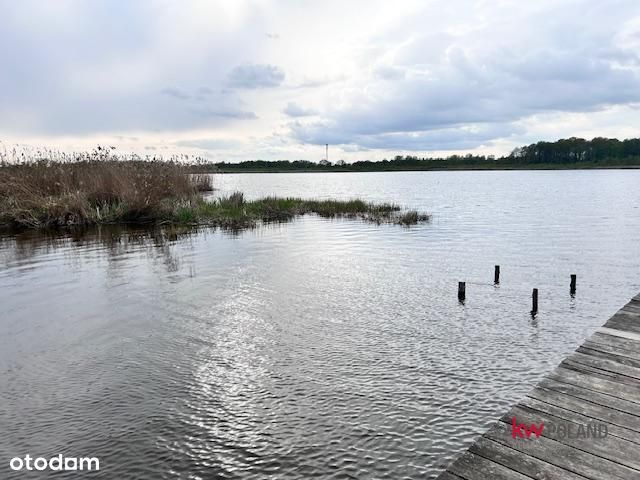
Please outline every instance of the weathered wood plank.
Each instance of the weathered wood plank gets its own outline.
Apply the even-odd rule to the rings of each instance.
[[[615,359],[631,359],[640,362],[640,352],[635,352],[628,350],[622,350],[618,348],[607,345],[595,343],[589,341],[585,341],[577,350],[578,352],[581,349],[587,349],[592,351],[596,351],[611,355]]]
[[[622,384],[612,381],[609,377],[601,378],[584,372],[566,368],[558,367],[547,377],[551,379],[577,386],[606,395],[636,403],[640,403],[640,399],[637,398],[638,394],[637,387]]]
[[[636,302],[629,302],[628,304],[623,307],[620,311],[621,312],[628,313],[626,314],[637,315],[640,319],[640,303]]]
[[[637,353],[640,349],[640,342],[634,340],[597,332],[587,339],[588,342],[599,344],[607,345],[622,351],[632,353]],[[620,354],[624,354],[621,351]]]
[[[466,480],[530,480],[530,477],[521,474],[504,466],[467,451],[452,464],[448,469],[448,471],[461,477]]]
[[[627,312],[619,311],[605,323],[604,327],[609,328],[632,332],[637,334],[640,333],[640,322],[638,322],[638,316]]]
[[[640,417],[640,403],[635,403],[595,391],[571,384],[557,381],[550,378],[545,378],[539,383],[537,387],[555,391],[594,403],[605,406],[633,415]]]
[[[640,432],[615,423],[611,423],[604,419],[597,418],[556,405],[552,404],[540,399],[543,395],[536,394],[536,396],[527,397],[521,401],[518,405],[523,406],[536,411],[554,416],[559,420],[563,420],[567,422],[574,423],[576,427],[579,425],[585,426],[589,424],[606,424],[608,433],[631,442],[637,444],[640,449]],[[541,392],[537,388],[535,392]],[[529,393],[533,395],[534,391]]]
[[[561,468],[583,476],[592,480],[610,480],[615,478],[627,480],[638,480],[638,472],[632,469],[573,447],[558,442],[543,436],[535,440],[526,440],[518,438],[513,438],[510,424],[499,421],[490,428],[484,436],[492,440],[507,446],[525,454]]]
[[[591,438],[572,438],[568,435],[563,435],[557,430],[543,429],[542,436],[553,439],[560,443],[577,448],[584,451],[636,470],[640,479],[640,459],[638,445],[628,441],[612,435],[597,439]],[[532,409],[523,405],[515,405],[500,421],[511,424],[512,418],[516,418],[518,424],[545,424],[558,423],[558,418],[544,412]],[[535,441],[540,440],[533,437],[528,441]]]
[[[624,330],[609,328],[605,326],[601,326],[597,331],[597,333],[601,333],[616,337],[628,339],[640,342],[640,334]]]
[[[640,383],[640,368],[637,368],[619,363],[609,359],[605,359],[577,352],[567,357],[566,360],[596,368],[635,379]]]
[[[619,384],[630,386],[637,389],[640,383],[637,379],[606,370],[575,362],[566,358],[560,365],[565,368],[589,374],[592,376],[606,379]]]
[[[470,452],[504,466],[524,475],[534,475],[537,480],[584,480],[585,477],[525,454],[519,451],[490,439],[486,437],[481,437],[477,442],[470,447]]]
[[[626,366],[640,369],[640,360],[636,360],[635,358],[624,357],[620,355],[614,353],[610,353],[604,352],[600,350],[595,350],[591,348],[588,348],[583,345],[576,349],[576,353],[581,353],[585,355],[590,355],[594,357],[599,358],[603,360],[609,360],[613,362],[619,363]]]

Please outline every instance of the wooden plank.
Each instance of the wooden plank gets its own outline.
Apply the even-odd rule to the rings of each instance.
[[[490,428],[484,436],[492,440],[507,446],[525,454],[592,480],[610,480],[615,479],[638,480],[638,472],[632,469],[573,447],[558,442],[544,436],[534,440],[525,440],[512,437],[510,424],[499,421]]]
[[[578,348],[584,348],[592,350],[596,350],[604,353],[608,353],[617,357],[626,358],[630,358],[640,362],[640,351],[636,352],[629,350],[620,349],[613,346],[603,344],[599,343],[595,343],[587,340]]]
[[[614,336],[619,338],[623,338],[638,342],[640,342],[640,334],[632,332],[619,329],[611,328],[605,326],[601,326],[595,333],[602,333],[607,335]]]
[[[636,403],[640,403],[640,399],[638,399],[638,391],[637,387],[622,384],[612,381],[608,378],[601,378],[576,370],[558,367],[547,377],[551,379],[577,386],[606,395]]]
[[[599,425],[606,424],[608,434],[613,435],[636,444],[640,447],[640,432],[615,423],[611,423],[604,419],[595,418],[573,410],[552,404],[538,398],[545,395],[537,395],[535,396],[527,397],[518,405],[526,407],[529,409],[557,417],[558,420],[562,420],[575,424],[575,432],[580,424],[586,427],[589,423]],[[535,392],[541,392],[537,388]],[[533,395],[534,391],[529,393]]]
[[[628,304],[623,307],[620,311],[631,315],[635,315],[639,317],[640,317],[640,303],[638,302],[629,302]]]
[[[627,351],[632,353],[636,353],[640,351],[640,343],[638,341],[611,335],[599,332],[597,332],[587,339],[588,342],[607,345],[617,349]]]
[[[640,359],[635,359],[624,356],[618,355],[617,353],[607,352],[603,352],[602,350],[585,347],[584,345],[577,348],[575,352],[590,355],[595,357],[616,362],[621,364],[640,369]]]
[[[573,362],[578,363],[628,377],[635,379],[640,383],[640,369],[622,364],[609,359],[605,359],[577,352],[567,357],[567,360]]]
[[[560,365],[565,368],[570,369],[591,375],[592,376],[609,380],[616,383],[629,386],[637,389],[640,384],[638,380],[606,370],[601,369],[566,359],[561,362]]]
[[[459,477],[447,471],[443,471],[437,478],[437,480],[461,480],[461,477]]]
[[[521,474],[504,466],[467,451],[446,470],[466,480],[530,480],[530,477]]]
[[[640,322],[638,322],[638,316],[635,314],[631,314],[623,311],[619,311],[605,323],[604,327],[607,328],[616,329],[630,332],[640,334]]]
[[[538,384],[537,388],[542,388],[559,392],[594,403],[612,408],[616,410],[640,417],[640,403],[636,403],[612,396],[571,384],[557,381],[550,378],[545,378]]]
[[[497,442],[486,437],[481,437],[477,442],[470,447],[470,452],[504,466],[524,475],[530,475],[534,474],[536,479],[543,480],[584,480],[585,477],[538,459],[525,454],[517,450]]]
[[[638,445],[615,436],[611,435],[599,439],[589,438],[573,438],[560,432],[549,429],[543,429],[542,436],[553,439],[560,443],[571,446],[627,467],[637,470],[636,478],[640,478],[640,459]],[[558,418],[544,412],[532,409],[523,405],[516,405],[500,420],[511,425],[512,417],[516,418],[518,424],[545,424],[558,423]],[[533,437],[529,439],[520,439],[534,442],[540,440]]]

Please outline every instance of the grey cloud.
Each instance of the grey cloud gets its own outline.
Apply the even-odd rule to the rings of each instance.
[[[295,102],[289,102],[284,109],[283,112],[287,115],[291,117],[299,117],[312,116],[317,114],[317,111],[309,108],[305,108],[301,106]]]
[[[484,123],[414,132],[403,132],[368,134],[357,134],[341,133],[334,128],[329,128],[321,123],[306,125],[298,123],[291,126],[294,134],[302,143],[317,144],[322,144],[326,143],[344,145],[348,151],[354,151],[378,149],[384,149],[414,151],[425,151],[469,149],[488,143],[497,138],[504,138],[525,132],[522,127],[513,123]]]
[[[242,103],[237,91],[222,92],[228,70],[236,64],[238,56],[252,58],[255,54],[255,44],[265,30],[262,19],[255,16],[247,17],[242,25],[225,31],[197,22],[190,24],[191,18],[211,13],[212,4],[191,4],[188,8],[167,3],[156,5],[151,2],[102,2],[90,3],[74,0],[44,4],[33,0],[3,3],[2,12],[5,21],[0,33],[0,45],[11,45],[10,49],[0,47],[0,63],[9,74],[0,76],[0,133],[4,136],[76,135],[81,136],[98,133],[130,136],[130,132],[142,132],[180,131],[233,125],[234,122],[257,117]]]
[[[182,100],[186,100],[191,98],[191,95],[187,93],[176,87],[166,87],[160,91],[161,94],[169,96],[178,99]]]
[[[197,88],[196,94],[202,96],[208,96],[213,94],[214,92],[214,90],[208,87],[204,86]]]
[[[285,78],[285,72],[279,67],[274,65],[262,64],[247,64],[243,65],[239,65],[232,69],[228,76],[228,86],[235,88],[253,89],[275,87],[281,85]]]

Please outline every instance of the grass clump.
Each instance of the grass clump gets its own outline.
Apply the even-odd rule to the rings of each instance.
[[[420,213],[414,210],[411,210],[406,212],[399,214],[396,219],[397,223],[401,225],[408,226],[427,221],[429,220],[429,215]]]
[[[398,205],[384,203],[380,204],[370,203],[358,199],[342,201],[338,200],[308,200],[291,197],[268,197],[251,201],[246,201],[242,193],[236,192],[228,196],[209,202],[203,200],[193,204],[193,208],[198,219],[198,223],[203,223],[232,228],[242,228],[254,226],[259,223],[284,222],[306,214],[315,214],[325,218],[344,218],[359,219],[379,223],[393,223],[407,226],[426,221],[430,218],[426,214],[404,215]]]

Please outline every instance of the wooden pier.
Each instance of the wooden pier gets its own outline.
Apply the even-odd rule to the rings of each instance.
[[[458,458],[439,476],[438,480],[566,480],[604,480],[617,479],[640,480],[640,295],[637,295],[531,391]],[[539,437],[531,429],[529,439],[518,427],[521,423],[525,426],[545,424]],[[606,436],[593,436],[595,426],[606,429]]]

